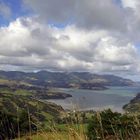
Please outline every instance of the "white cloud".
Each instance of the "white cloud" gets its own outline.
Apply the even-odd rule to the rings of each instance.
[[[43,19],[43,21],[47,21],[47,23],[58,24],[69,25],[73,24],[74,25],[82,30],[96,30],[94,29],[104,30],[118,34],[127,38],[132,42],[139,43],[140,41],[140,34],[139,30],[140,26],[140,1],[138,0],[121,0],[121,5],[119,2],[115,2],[115,0],[69,0],[71,1],[65,0],[39,0],[41,1],[35,0],[23,0],[24,4],[29,8],[33,8],[31,9],[38,15],[40,20]]]
[[[124,7],[129,7],[135,9],[136,9],[139,4],[140,4],[139,0],[122,0],[122,3]]]
[[[73,25],[62,29],[45,25],[45,24],[40,23],[34,18],[20,18],[15,21],[10,23],[9,27],[0,27],[0,63],[2,68],[11,67],[20,70],[39,70],[44,69],[64,71],[79,71],[102,72],[110,72],[114,73],[121,72],[128,73],[128,71],[132,71],[132,67],[136,67],[138,59],[137,55],[137,51],[134,45],[125,38],[121,38],[121,39],[116,36],[105,30],[94,30],[88,31],[80,29]]]
[[[64,0],[24,0],[24,6],[31,8],[35,13],[35,17],[19,18],[12,22],[6,27],[0,27],[0,59],[1,69],[10,69],[10,68],[18,70],[37,70],[46,69],[58,71],[88,71],[93,72],[121,74],[122,73],[131,75],[140,73],[140,64],[139,52],[135,44],[140,44],[140,34],[139,30],[140,26],[139,5],[139,0],[122,0],[122,5],[118,4],[112,0]],[[10,15],[10,8],[8,13],[1,12],[9,10],[1,10],[0,13],[6,16]],[[51,26],[50,23],[57,25],[67,25],[62,28],[55,26]]]
[[[121,41],[115,38],[110,37],[106,39],[103,39],[100,41],[96,50],[96,55],[97,53],[96,58],[97,60],[109,63],[116,64],[117,66],[117,64],[121,66],[122,65],[126,65],[133,64],[137,58],[135,57],[137,53],[136,50],[136,48],[132,45],[134,44],[132,44],[128,42],[129,43],[125,43],[119,42]]]

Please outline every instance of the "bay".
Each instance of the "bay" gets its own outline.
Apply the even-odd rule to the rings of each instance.
[[[69,89],[65,88],[57,89],[58,91],[70,94],[72,95],[72,98],[69,98],[61,100],[56,99],[54,100],[47,100],[49,101],[57,104],[62,106],[64,109],[75,110],[102,110],[110,108],[111,109],[114,111],[123,112],[123,111],[122,107],[126,104],[130,102],[130,100],[134,98],[140,90],[140,89],[139,85],[138,87],[134,86],[132,87],[128,86],[130,87],[109,87],[109,89],[105,90],[93,90],[75,89]]]

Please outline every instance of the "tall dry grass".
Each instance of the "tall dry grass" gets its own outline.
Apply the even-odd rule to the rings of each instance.
[[[50,125],[50,130],[48,131],[42,128],[43,129],[39,129],[39,130],[36,134],[32,133],[29,133],[28,135],[21,138],[19,139],[22,140],[140,140],[140,122],[139,115],[133,115],[127,114],[134,118],[134,122],[130,122],[134,125],[133,126],[132,130],[126,128],[122,129],[126,132],[122,132],[121,130],[114,126],[113,121],[110,126],[113,132],[113,134],[112,135],[108,133],[108,135],[103,132],[107,131],[104,129],[104,126],[102,118],[99,111],[97,113],[93,115],[97,115],[97,118],[99,122],[99,128],[98,130],[95,126],[96,136],[96,137],[92,139],[89,139],[87,135],[87,130],[84,125],[84,124],[81,123],[81,119],[80,117],[76,117],[77,122],[76,123],[72,122],[69,122],[65,124],[65,131],[62,131],[56,128],[57,124],[54,123],[51,127]],[[120,126],[121,124],[123,122],[120,122]]]
[[[140,115],[138,114],[128,114],[125,116],[129,116],[134,119],[130,122],[133,127],[131,128],[133,129],[127,129],[127,126],[122,130],[125,132],[123,132],[114,125],[114,122],[110,122],[110,127],[113,134],[111,134],[104,129],[104,123],[103,119],[101,115],[102,112],[97,112],[92,114],[93,116],[97,116],[97,120],[99,125],[98,128],[95,126],[94,130],[96,133],[94,138],[92,138],[88,137],[87,129],[82,121],[80,112],[74,110],[71,114],[73,117],[74,118],[70,120],[72,121],[67,121],[65,122],[63,130],[59,128],[57,123],[52,121],[49,125],[49,129],[46,130],[45,128],[40,126],[40,122],[32,122],[30,111],[31,110],[27,109],[28,117],[28,124],[29,132],[25,134],[22,133],[19,126],[19,110],[17,107],[17,126],[18,130],[17,137],[15,140],[140,140]],[[33,124],[37,127],[36,131],[33,131],[31,127],[32,123]],[[64,116],[69,117],[68,113],[67,112]],[[117,122],[121,125],[123,123],[121,122]],[[2,123],[2,120],[0,120],[0,123]],[[126,123],[127,125],[127,120],[126,119]],[[13,131],[12,128],[11,131]],[[128,125],[129,127],[129,122]],[[92,134],[92,129],[91,132]]]

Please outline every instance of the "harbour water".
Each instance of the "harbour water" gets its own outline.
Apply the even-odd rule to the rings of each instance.
[[[62,106],[64,109],[68,109],[89,110],[103,110],[109,108],[113,110],[114,111],[122,112],[123,111],[122,108],[125,104],[129,103],[129,101],[135,97],[140,91],[140,87],[109,87],[109,89],[105,90],[92,90],[74,89],[65,89],[67,88],[57,89],[61,92],[67,93],[72,95],[72,98],[68,98],[63,100],[48,100]]]

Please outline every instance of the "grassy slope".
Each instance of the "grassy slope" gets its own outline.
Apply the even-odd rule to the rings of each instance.
[[[30,96],[32,93],[26,90],[18,89],[14,91],[10,90],[12,89],[5,88],[4,89],[0,89],[0,110],[5,110],[7,112],[14,113],[18,111],[25,110],[25,111],[29,110],[30,114],[34,116],[39,119],[39,120],[44,121],[47,119],[53,118],[59,116],[63,110],[61,107],[51,103],[47,102],[44,103],[44,102],[39,101],[36,99],[31,98]]]

